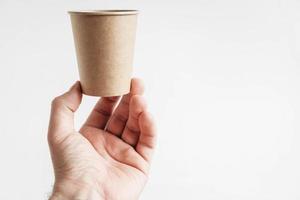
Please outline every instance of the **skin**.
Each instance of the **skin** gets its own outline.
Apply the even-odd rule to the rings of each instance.
[[[151,160],[155,145],[156,135],[155,124],[150,114],[147,110],[145,101],[142,96],[144,89],[141,79],[132,79],[130,93],[121,97],[105,97],[100,99],[79,131],[74,130],[74,114],[81,102],[82,98],[82,94],[80,83],[76,82],[69,91],[53,100],[48,135],[48,139],[55,175],[55,183],[51,200],[78,199],[91,200],[95,199],[124,200],[133,200],[138,199],[146,183],[148,178]]]

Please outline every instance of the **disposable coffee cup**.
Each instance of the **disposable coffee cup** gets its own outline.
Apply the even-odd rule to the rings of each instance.
[[[92,96],[99,96],[103,97],[108,96],[117,96],[129,93],[131,80],[135,38],[136,32],[137,17],[138,11],[136,10],[92,10],[90,11],[69,11],[72,27],[77,58],[79,74],[82,90],[84,94]]]

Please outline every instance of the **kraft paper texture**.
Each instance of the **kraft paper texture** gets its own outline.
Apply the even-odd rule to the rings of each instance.
[[[80,80],[82,88],[84,94],[94,96],[99,96],[103,97],[108,96],[117,96],[129,93],[132,71],[135,38],[136,32],[137,16],[138,12],[134,10],[107,10],[105,11],[71,11],[69,12],[71,19],[73,33],[78,65]]]

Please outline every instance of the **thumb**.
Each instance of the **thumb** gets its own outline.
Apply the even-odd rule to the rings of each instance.
[[[58,142],[65,138],[68,134],[71,134],[74,130],[74,113],[78,108],[80,104],[82,99],[82,95],[80,83],[78,80],[69,90],[69,91],[60,96],[57,97],[52,101],[51,112],[49,127],[48,132],[48,138],[49,142]]]

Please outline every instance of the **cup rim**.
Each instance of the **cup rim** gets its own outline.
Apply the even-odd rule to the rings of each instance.
[[[135,15],[139,13],[139,11],[137,10],[122,10],[117,9],[113,10],[75,10],[69,11],[67,12],[71,15],[73,14],[82,15]]]

